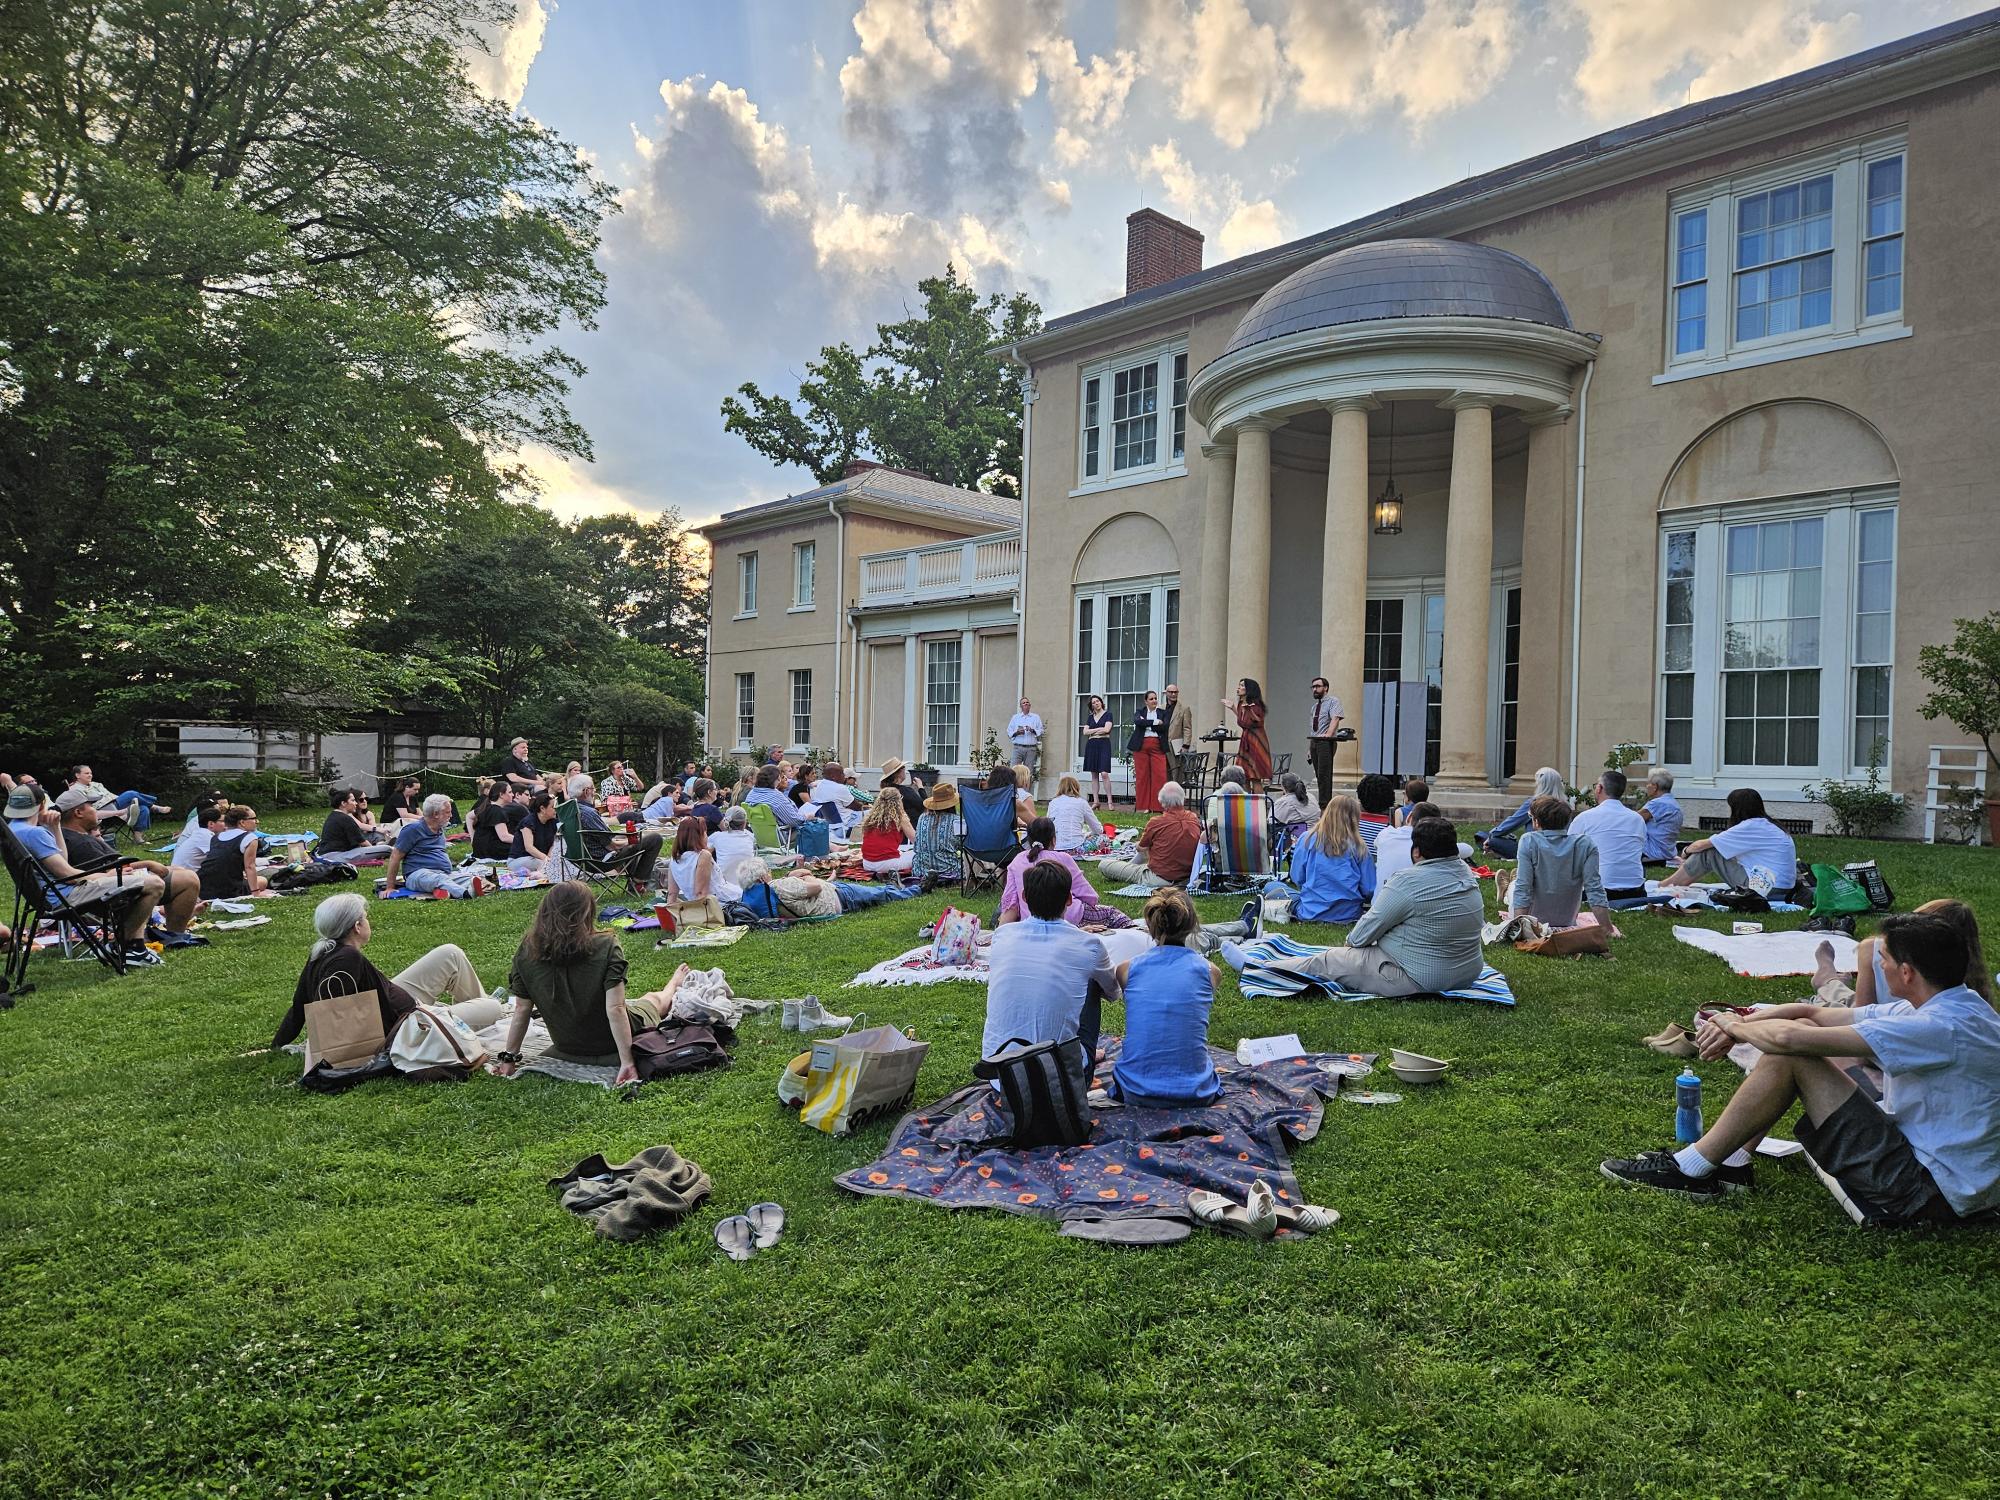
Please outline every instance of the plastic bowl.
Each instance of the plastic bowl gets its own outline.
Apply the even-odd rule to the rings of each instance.
[[[1395,1077],[1407,1084],[1416,1085],[1434,1084],[1443,1080],[1447,1073],[1449,1065],[1441,1063],[1431,1067],[1421,1068],[1392,1064],[1391,1070]]]
[[[1400,1049],[1391,1048],[1391,1067],[1405,1067],[1417,1070],[1441,1070],[1449,1066],[1449,1061]]]

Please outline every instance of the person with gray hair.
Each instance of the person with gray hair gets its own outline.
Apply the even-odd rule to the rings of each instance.
[[[1280,790],[1273,798],[1273,818],[1280,825],[1309,825],[1317,821],[1320,810],[1302,778],[1293,773],[1287,772],[1277,778]]]
[[[487,995],[463,949],[449,943],[432,949],[392,979],[384,975],[361,951],[373,934],[366,901],[358,894],[343,891],[320,902],[312,915],[318,941],[314,942],[290,1003],[270,1046],[274,1052],[292,1043],[304,1028],[306,1006],[318,999],[373,991],[377,998],[385,1037],[392,1036],[398,1025],[419,1004],[437,1006],[442,999],[450,1002],[442,1007],[476,1030],[495,1024],[503,1013],[500,1001]]]
[[[1685,813],[1672,794],[1675,778],[1671,771],[1663,767],[1654,767],[1648,774],[1646,785],[1647,799],[1639,810],[1639,816],[1646,824],[1643,860],[1645,864],[1674,864],[1678,862],[1677,836],[1684,824]]]
[[[454,811],[450,798],[436,792],[423,799],[420,819],[405,825],[397,835],[384,871],[383,895],[394,892],[400,884],[423,896],[442,891],[453,897],[470,897],[484,894],[486,884],[476,873],[454,869],[447,853],[443,829]]]
[[[1177,781],[1168,781],[1158,789],[1162,811],[1149,820],[1140,836],[1138,857],[1132,860],[1109,858],[1100,861],[1100,869],[1107,880],[1155,887],[1184,884],[1189,877],[1195,855],[1202,838],[1202,824],[1196,814],[1187,808],[1185,790]]]
[[[755,836],[749,829],[746,808],[733,805],[722,814],[722,828],[709,836],[709,847],[716,860],[717,868],[726,872],[735,870],[744,859],[757,859]]]
[[[1490,830],[1474,831],[1473,840],[1478,848],[1499,858],[1516,858],[1519,839],[1530,827],[1532,805],[1536,799],[1544,797],[1565,798],[1566,788],[1562,775],[1556,768],[1544,766],[1536,772],[1533,790],[1514,812]]]

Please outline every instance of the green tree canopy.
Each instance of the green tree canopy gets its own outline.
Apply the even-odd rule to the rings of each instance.
[[[721,404],[725,430],[740,434],[753,449],[780,464],[804,467],[822,484],[838,479],[849,461],[860,456],[921,472],[943,483],[1020,494],[1021,370],[997,348],[1040,328],[1040,307],[1024,294],[981,296],[948,264],[943,275],[919,282],[924,308],[899,322],[878,325],[876,342],[860,355],[845,343],[825,347],[807,366],[796,397],[788,400],[747,383]]]

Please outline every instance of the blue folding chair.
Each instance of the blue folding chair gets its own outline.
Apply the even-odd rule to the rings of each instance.
[[[1016,790],[1012,785],[988,789],[978,782],[960,782],[962,891],[971,891],[998,884],[1001,875],[1020,848],[1016,818]]]

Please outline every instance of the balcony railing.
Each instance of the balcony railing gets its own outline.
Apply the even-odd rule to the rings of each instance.
[[[1010,532],[894,552],[867,554],[861,559],[860,604],[864,607],[918,603],[1011,592],[1019,585],[1021,573],[1021,545],[1018,533]]]

